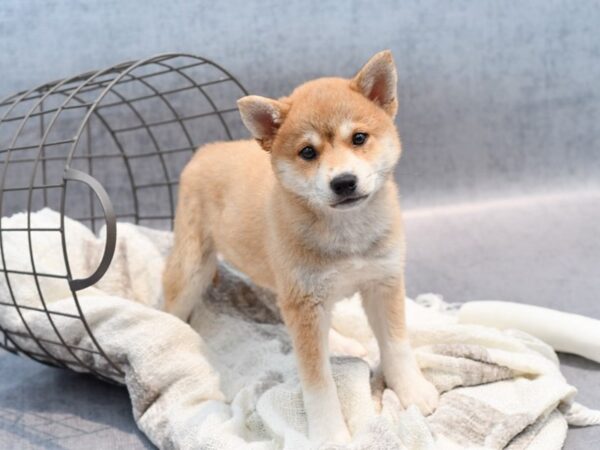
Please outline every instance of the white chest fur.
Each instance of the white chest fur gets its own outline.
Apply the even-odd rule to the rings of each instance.
[[[370,283],[384,282],[385,280],[402,274],[404,263],[404,253],[401,247],[391,249],[384,255],[370,258],[356,257],[351,257],[340,260],[331,266],[319,268],[296,268],[296,280],[305,292],[313,294],[316,299],[323,301],[337,301],[350,296],[357,292],[364,286]]]

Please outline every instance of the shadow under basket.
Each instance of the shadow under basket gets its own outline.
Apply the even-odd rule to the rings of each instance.
[[[241,84],[223,68],[207,59],[187,54],[164,54],[142,60],[129,62],[49,83],[10,96],[0,102],[0,217],[25,212],[27,226],[20,228],[0,227],[0,263],[6,291],[0,299],[0,315],[6,307],[17,312],[23,325],[20,331],[0,328],[0,347],[17,354],[24,354],[42,363],[92,373],[103,379],[117,379],[124,374],[116,363],[109,358],[93,335],[79,304],[77,292],[98,282],[110,266],[115,251],[117,220],[162,229],[172,229],[180,172],[198,146],[208,142],[238,138],[246,135],[236,107],[236,100],[247,93]],[[104,252],[96,269],[88,274],[71,274],[65,236],[64,217],[77,219],[95,232],[104,227]],[[82,348],[64,338],[55,320],[66,315],[48,307],[39,281],[48,277],[61,280],[68,284],[77,313],[69,315],[88,333],[93,348]],[[37,271],[32,242],[42,235],[58,237],[65,262],[66,273],[41,273]],[[7,233],[26,233],[28,245],[22,249],[23,255],[29,255],[31,271],[13,270],[5,256]],[[31,214],[45,206],[60,212],[61,220],[55,227],[37,228],[31,225]],[[19,277],[29,277],[37,287],[38,306],[32,306],[17,295],[12,287]],[[37,337],[27,322],[25,312],[43,314],[56,334],[54,339]],[[105,359],[106,372],[94,368],[81,357],[82,352],[93,353],[95,358]],[[33,341],[36,345],[20,346],[24,339]],[[66,350],[69,358],[60,357]]]

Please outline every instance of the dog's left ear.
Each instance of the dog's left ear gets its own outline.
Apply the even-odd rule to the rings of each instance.
[[[390,50],[386,50],[380,52],[375,55],[363,66],[355,77],[351,81],[351,86],[386,111],[390,116],[394,117],[397,111],[398,104],[397,99],[397,76],[396,69],[392,54]]]
[[[279,101],[259,96],[252,95],[241,98],[237,102],[242,120],[245,125],[264,150],[270,151],[276,134],[284,119],[289,107],[286,103]]]

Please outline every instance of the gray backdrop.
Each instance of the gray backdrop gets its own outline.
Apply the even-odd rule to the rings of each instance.
[[[399,69],[400,108],[399,124],[406,151],[400,178],[406,204],[452,202],[457,196],[486,197],[500,192],[514,194],[542,190],[554,191],[564,186],[584,186],[597,181],[600,162],[600,2],[591,0],[481,1],[456,0],[360,1],[289,1],[93,0],[4,0],[0,8],[0,96],[75,73],[167,51],[186,51],[213,59],[237,75],[249,91],[270,96],[282,96],[302,81],[321,75],[351,76],[372,54],[387,47],[393,50]]]
[[[406,208],[409,249],[408,290],[411,295],[428,290],[440,292],[452,301],[491,297],[555,307],[600,318],[600,232],[600,82],[600,1],[530,0],[517,2],[464,0],[348,1],[243,1],[139,0],[41,1],[3,0],[0,4],[0,96],[68,75],[166,51],[187,51],[215,60],[237,76],[250,92],[270,96],[284,95],[299,82],[321,75],[351,76],[372,54],[387,47],[393,50],[399,70],[400,111],[398,121],[405,149],[398,175]],[[2,380],[13,379],[11,383],[0,382],[0,411],[27,417],[32,411],[59,425],[66,412],[90,420],[89,408],[102,408],[103,426],[81,438],[64,438],[54,425],[46,427],[46,435],[0,417],[0,448],[11,448],[41,445],[72,447],[92,442],[131,447],[149,445],[134,432],[125,394],[86,380],[70,393],[52,369],[37,369],[8,355],[1,355]],[[599,366],[574,357],[562,357],[568,378],[581,389],[581,400],[600,407]],[[600,438],[597,429],[571,431],[567,448],[591,448]],[[52,392],[48,399],[32,399],[26,386],[35,370],[37,393]],[[117,406],[112,411],[104,400],[108,394]]]

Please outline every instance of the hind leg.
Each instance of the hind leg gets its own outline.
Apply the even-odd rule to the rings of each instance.
[[[203,224],[201,202],[197,195],[186,195],[186,187],[182,186],[175,222],[175,235],[174,246],[168,258],[163,276],[163,286],[165,298],[165,310],[184,320],[188,319],[194,307],[198,303],[215,276],[217,268],[217,261],[216,250],[209,232]]]

